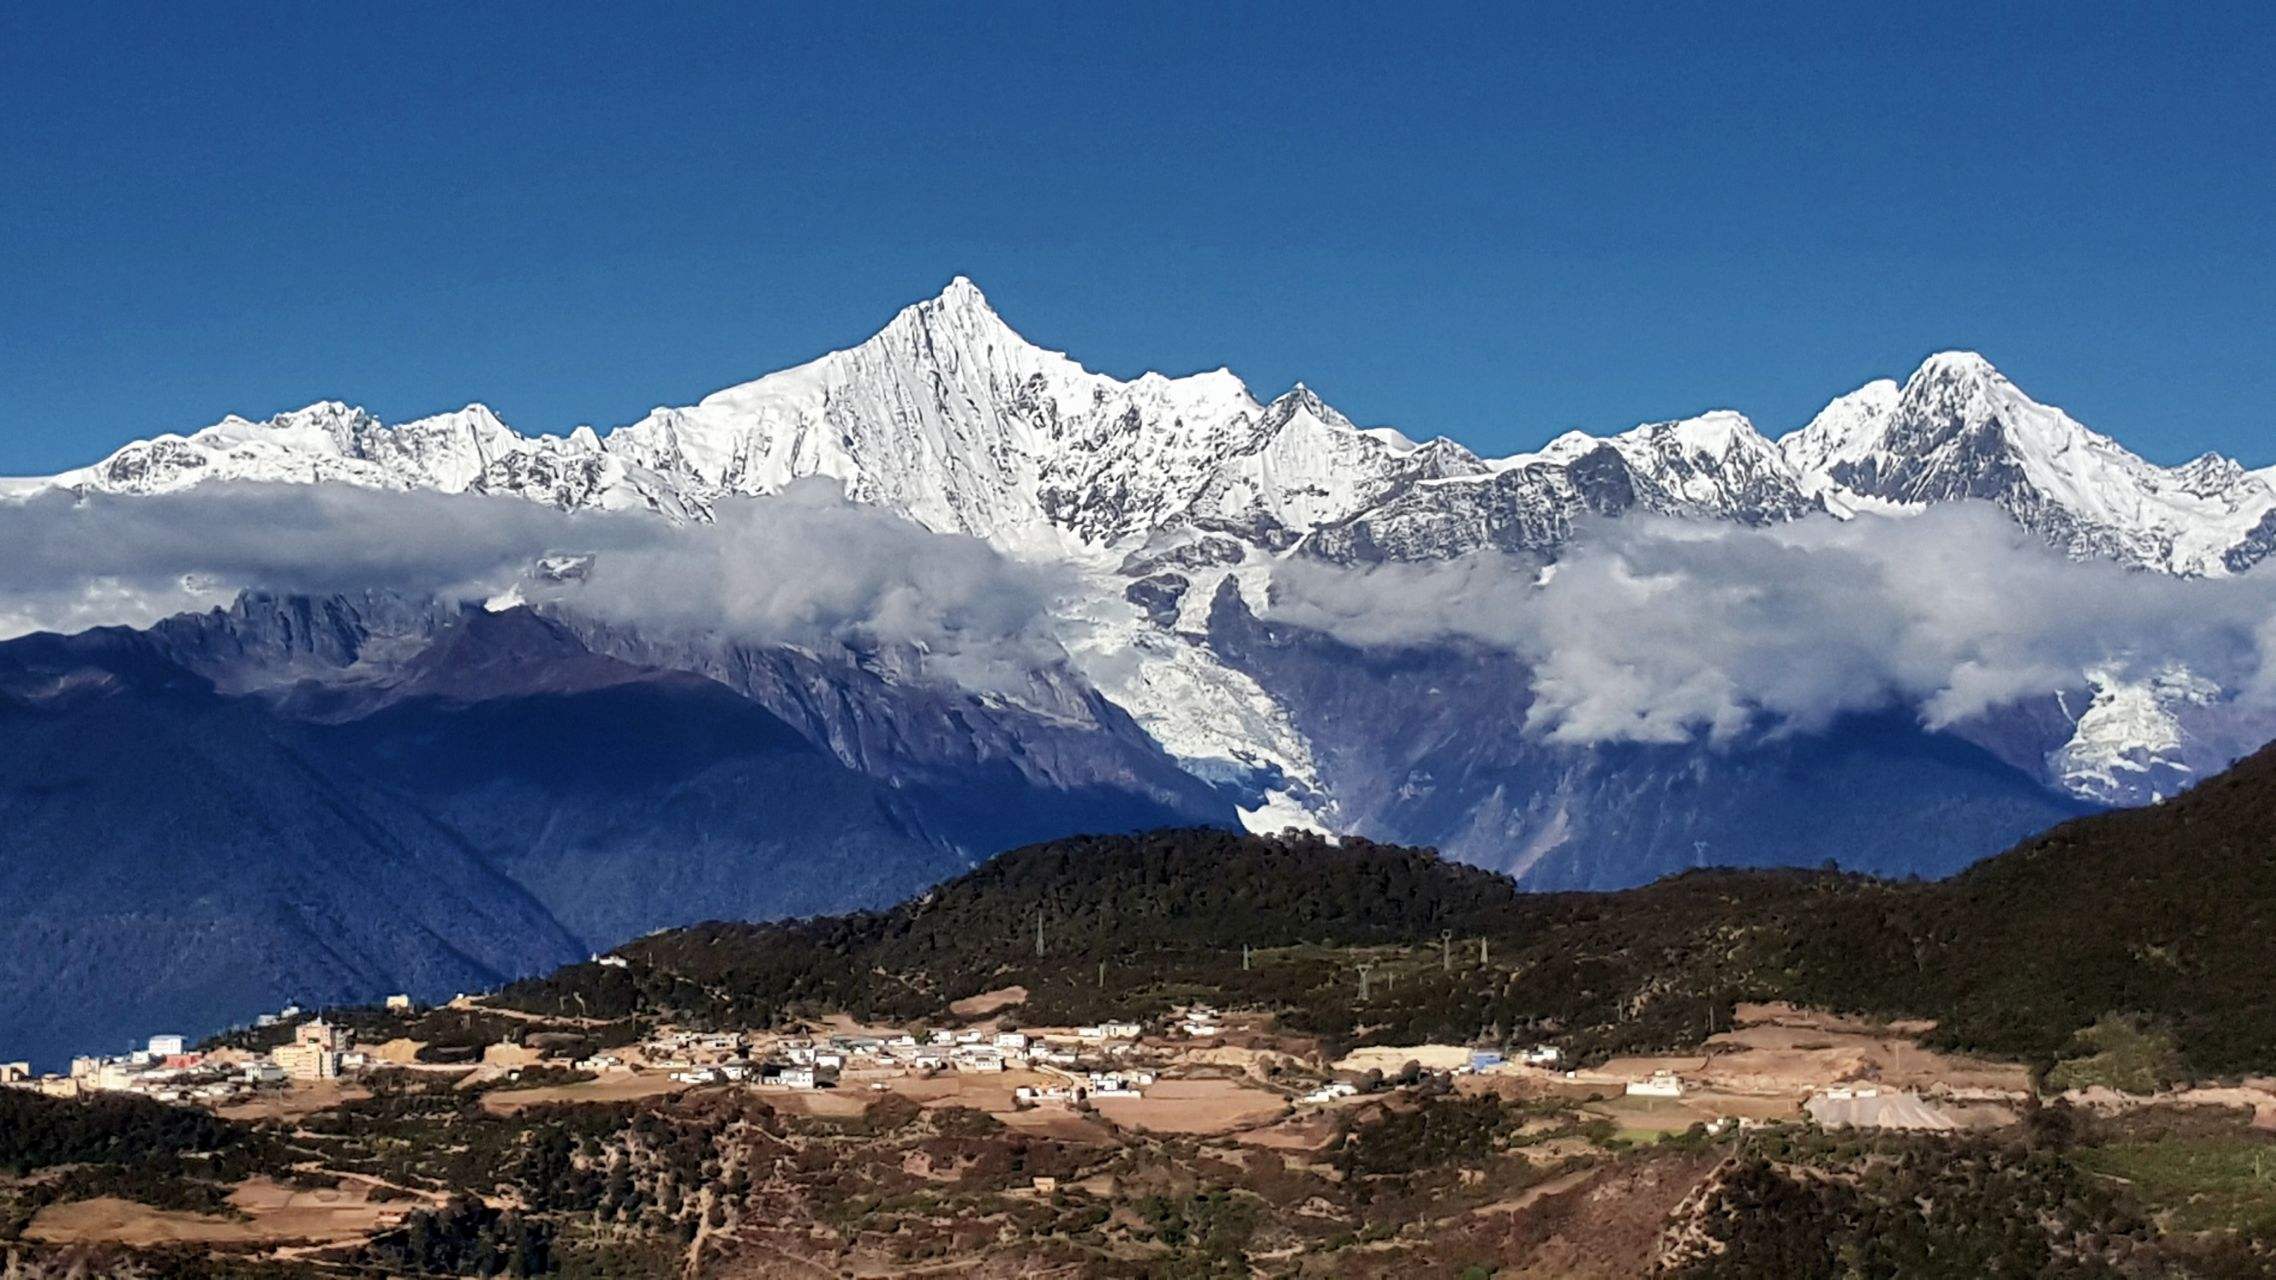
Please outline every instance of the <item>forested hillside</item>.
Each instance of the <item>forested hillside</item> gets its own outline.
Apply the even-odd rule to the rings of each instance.
[[[1944,1043],[2051,1063],[2074,1049],[2074,1036],[2106,1014],[2132,1015],[2173,1043],[2187,1067],[2204,1075],[2276,1068],[2276,1015],[2258,991],[2276,946],[2276,750],[2270,750],[2162,806],[2071,821],[1948,881],[1899,883],[1840,873],[1699,871],[1619,894],[1525,895],[1506,879],[1408,848],[1195,830],[1069,840],[1019,849],[892,911],[769,925],[715,923],[659,934],[622,949],[623,967],[583,964],[503,992],[506,1003],[543,1011],[760,1023],[822,1008],[916,1017],[983,990],[1021,985],[1033,1018],[1091,1017],[1198,997],[1278,1009],[1288,1023],[1340,1041],[1552,1037],[1582,1055],[1696,1040],[1741,1000],[1784,999],[1879,1015],[1935,1017]],[[1360,964],[1377,977],[1359,999]]]

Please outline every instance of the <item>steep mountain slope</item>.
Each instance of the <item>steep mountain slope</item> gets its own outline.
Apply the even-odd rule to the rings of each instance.
[[[292,999],[338,1001],[405,990],[431,998],[492,984],[659,927],[707,917],[766,918],[887,902],[963,868],[1001,844],[1078,831],[1231,819],[1231,805],[1177,771],[1131,728],[1082,730],[996,705],[983,723],[962,718],[960,694],[840,678],[832,710],[857,732],[898,746],[846,752],[717,679],[597,653],[565,625],[520,608],[496,613],[371,596],[317,600],[249,596],[230,611],[181,617],[151,631],[29,637],[0,645],[0,983],[6,1047],[44,1059],[156,1027],[211,1028]],[[804,657],[809,696],[824,694],[822,664]],[[925,732],[956,739],[956,751],[928,752]],[[144,981],[147,998],[92,997]]]
[[[2043,787],[2033,775],[1956,736],[1928,732],[1903,711],[1851,717],[1820,732],[1728,743],[1564,745],[1527,729],[1531,681],[1521,659],[1475,644],[1364,649],[1300,627],[1256,619],[1238,592],[1226,588],[1210,609],[1208,642],[1217,652],[1296,712],[1296,723],[1318,752],[1320,778],[1335,799],[1338,828],[1374,839],[1434,847],[1456,858],[1511,874],[1531,889],[1612,889],[1697,866],[1814,866],[1832,858],[1848,869],[1895,875],[1948,873],[2086,807]]]
[[[422,807],[334,760],[317,736],[246,701],[223,697],[136,635],[96,633],[69,639],[37,637],[0,646],[0,830],[0,1027],[12,1052],[50,1063],[74,1050],[116,1049],[135,1031],[216,1027],[292,997],[371,999],[397,989],[445,996],[576,957],[581,943],[539,903]]]

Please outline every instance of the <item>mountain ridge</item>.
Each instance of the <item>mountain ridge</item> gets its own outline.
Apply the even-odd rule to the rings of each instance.
[[[1444,436],[1419,442],[1391,427],[1359,428],[1302,384],[1264,402],[1227,369],[1119,380],[1021,337],[962,275],[937,296],[908,306],[867,340],[603,432],[521,436],[480,403],[390,426],[340,401],[324,401],[259,422],[233,417],[198,431],[131,442],[95,464],[47,478],[51,486],[122,493],[162,492],[221,478],[507,493],[567,509],[645,510],[702,521],[721,497],[772,493],[803,476],[836,479],[853,499],[899,512],[934,530],[975,534],[1018,554],[1080,556],[1129,547],[1181,526],[1231,533],[1271,554],[1301,545],[1331,558],[1437,558],[1489,547],[1552,554],[1576,513],[1643,510],[1748,523],[1988,500],[2066,551],[2197,576],[2238,572],[2268,553],[2276,493],[2270,474],[2213,454],[2176,468],[2159,467],[2025,394],[1974,351],[1932,353],[1902,382],[1880,378],[1834,399],[1809,422],[1774,440],[1728,408],[1600,436],[1568,431],[1537,450],[1488,459]]]

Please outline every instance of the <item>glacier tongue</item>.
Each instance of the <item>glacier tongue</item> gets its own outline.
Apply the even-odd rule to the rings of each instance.
[[[2218,684],[2171,665],[2147,679],[2129,681],[2109,668],[2086,672],[2093,697],[2076,719],[2075,735],[2049,756],[2049,771],[2063,791],[2110,805],[2160,800],[2192,782],[2196,771],[2189,758],[2187,736],[2179,714],[2187,708],[2213,705],[2224,693]]]

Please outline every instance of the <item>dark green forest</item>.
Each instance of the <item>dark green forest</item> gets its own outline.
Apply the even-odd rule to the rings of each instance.
[[[1525,895],[1507,879],[1418,850],[1304,836],[1263,837],[1200,829],[1070,839],[1018,849],[893,910],[777,924],[712,923],[658,934],[621,949],[626,967],[583,964],[506,989],[501,1002],[538,1013],[763,1025],[835,1008],[870,1016],[924,1017],[957,998],[1016,983],[1029,989],[1025,1014],[1037,1023],[1154,1011],[1193,997],[1277,1011],[1285,1024],[1340,1043],[1552,1039],[1583,1057],[1697,1041],[1743,1000],[1782,999],[1870,1015],[1936,1018],[1942,1044],[2053,1064],[2099,1016],[2125,1013],[2172,1040],[2190,1071],[2213,1076],[2276,1068],[2276,1009],[2262,995],[2276,937],[2276,752],[2265,751],[2161,806],[2073,820],[1945,882],[1894,882],[1837,872],[1699,870],[1621,893]],[[1360,1000],[1357,968],[1365,961],[1381,976]]]

